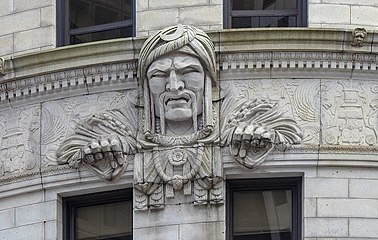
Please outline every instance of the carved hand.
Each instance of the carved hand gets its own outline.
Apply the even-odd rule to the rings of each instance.
[[[83,156],[84,154],[83,161],[91,165],[96,162],[103,160],[109,161],[112,168],[115,169],[120,166],[124,165],[124,159],[121,142],[118,137],[114,136],[110,136],[92,140],[90,144],[83,148]]]
[[[275,133],[273,129],[269,129],[265,126],[260,124],[252,123],[248,123],[243,122],[238,124],[235,129],[232,138],[231,147],[231,151],[234,156],[238,156],[242,158],[246,157],[247,151],[251,148],[260,148],[260,149],[271,146],[274,141],[275,137]]]

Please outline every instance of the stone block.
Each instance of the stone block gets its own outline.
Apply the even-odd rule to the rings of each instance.
[[[136,12],[145,11],[149,10],[149,0],[138,0],[140,1],[136,1]]]
[[[366,199],[318,199],[318,210],[317,212],[319,217],[355,217],[374,218],[378,218],[378,200]]]
[[[348,219],[346,218],[305,218],[305,223],[304,230],[305,228],[304,236],[307,237],[347,237],[348,235]]]
[[[376,169],[372,168],[363,168],[355,167],[357,168],[346,167],[318,167],[318,175],[319,177],[330,178],[355,178],[362,179],[377,178],[377,173]]]
[[[351,9],[351,23],[359,25],[359,26],[370,25],[376,26],[377,25],[378,7],[378,6],[352,6]]]
[[[36,28],[40,26],[40,9],[33,9],[35,10],[26,11],[9,15],[4,16],[0,18],[1,25],[7,27],[2,27],[0,30],[0,36],[7,35],[11,33],[13,33],[23,31],[30,29]]]
[[[223,0],[210,0],[210,5],[221,5],[225,2]]]
[[[350,220],[350,236],[359,239],[363,238],[367,238],[378,239],[378,219],[361,219],[353,218],[351,219]]]
[[[378,199],[378,180],[358,179],[350,179],[349,189],[350,193],[350,197],[357,198],[374,198]]]
[[[13,10],[13,0],[0,0],[0,16],[11,14]]]
[[[223,22],[223,9],[221,5],[212,5],[212,6],[190,7],[180,8],[179,11],[179,22],[187,24],[195,25],[205,25],[222,24]]]
[[[349,1],[341,0],[322,0],[322,3],[342,4],[349,4],[353,6],[354,5],[363,5],[374,6],[378,6],[378,1],[376,0],[347,0]]]
[[[213,222],[209,223],[205,223],[189,224],[180,225],[179,228],[179,238],[177,239],[184,240],[202,239],[211,240],[218,240],[225,239],[225,223],[223,222]]]
[[[11,54],[13,51],[13,35],[11,34],[8,35],[0,37],[0,56],[5,56],[3,55]]]
[[[44,240],[62,240],[63,236],[62,227],[63,226],[62,222],[58,221],[49,221],[45,223],[44,228],[45,236]]]
[[[25,51],[26,50],[38,47],[48,46],[49,45],[53,45],[55,42],[54,27],[50,26],[46,26],[48,27],[39,28],[31,30],[15,33],[14,44],[15,48],[15,52]]]
[[[25,206],[16,208],[16,226],[20,226],[30,224],[47,221],[51,220],[55,220],[57,217],[57,205],[56,201],[51,201],[49,202],[44,202]]]
[[[164,10],[158,10],[141,12],[137,13],[136,20],[137,25],[136,28],[137,32],[143,31],[156,30],[164,28],[178,23],[178,9],[166,9]]]
[[[44,26],[56,25],[56,11],[55,7],[51,6],[47,7],[41,8],[41,24],[42,28]]]
[[[195,0],[187,1],[167,0],[161,1],[151,0],[153,1],[149,1],[149,8],[150,10],[157,9],[168,9],[186,7],[190,7],[202,5],[208,5],[210,1],[206,0]]]
[[[26,0],[13,0],[14,2],[14,11],[17,12],[22,11],[39,8],[50,5],[54,4],[54,1],[50,0],[32,0],[34,1]]]
[[[2,230],[14,227],[15,226],[14,217],[14,208],[9,209],[0,211],[0,230]]]
[[[348,197],[348,180],[346,179],[340,179],[322,178],[310,179],[312,178],[309,178],[305,179],[305,197],[308,198],[335,197],[333,198],[344,198]]]
[[[42,202],[43,200],[44,195],[42,191],[38,192],[34,192],[25,194],[20,194],[15,196],[4,198],[0,198],[0,210],[26,205],[35,203]]]
[[[305,218],[312,217],[316,217],[317,211],[317,199],[315,198],[305,198],[304,201],[304,216]]]
[[[178,225],[174,225],[170,226],[163,226],[157,227],[159,226],[146,228],[136,229],[134,227],[133,233],[133,237],[134,239],[153,240],[175,240],[179,239],[178,236],[179,234]]]
[[[196,206],[191,203],[186,204],[176,205],[166,205],[163,211],[156,210],[152,213],[147,211],[138,211],[134,212],[134,228],[142,228],[158,226],[162,226],[180,224],[207,223],[206,222],[222,221],[224,214],[224,205],[197,206]]]
[[[350,6],[348,5],[325,4],[324,4],[310,4],[308,10],[308,18],[309,23],[323,23],[350,24]],[[337,11],[334,10],[337,9]]]
[[[43,239],[44,234],[43,223],[39,223],[37,224],[33,224],[24,226],[0,231],[0,239],[3,240],[39,240]]]

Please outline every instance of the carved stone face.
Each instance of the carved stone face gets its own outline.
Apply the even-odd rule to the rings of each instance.
[[[162,114],[166,121],[180,122],[190,120],[202,113],[203,109],[203,98],[204,90],[205,72],[199,59],[188,54],[176,52],[162,56],[152,63],[147,70],[147,77],[150,90],[154,105],[155,115],[160,118]]]

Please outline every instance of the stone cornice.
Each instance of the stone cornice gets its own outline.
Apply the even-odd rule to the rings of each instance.
[[[378,53],[377,31],[369,31],[365,39],[363,47],[352,46],[354,38],[351,30],[335,29],[298,28],[269,28],[261,29],[257,28],[255,29],[229,29],[211,33],[209,34],[216,46],[216,51],[221,53],[240,52],[255,52],[278,51],[300,51],[305,52],[309,51],[334,52],[350,52],[373,53]]]
[[[378,32],[368,32],[364,46],[360,47],[352,46],[353,39],[352,31],[346,31],[326,29],[292,28],[280,29],[251,29],[225,30],[208,33],[215,44],[216,51],[219,56],[218,61],[220,70],[247,69],[294,69],[298,72],[312,69],[349,70],[354,69],[361,70],[367,73],[376,73],[377,69],[378,40]],[[72,86],[89,85],[93,83],[100,85],[104,83],[111,84],[117,82],[110,80],[121,79],[136,79],[136,59],[145,38],[132,38],[130,39],[117,39],[58,48],[33,54],[26,55],[4,60],[0,80],[0,100],[15,100],[23,97],[52,92],[51,90],[61,89],[70,90]]]

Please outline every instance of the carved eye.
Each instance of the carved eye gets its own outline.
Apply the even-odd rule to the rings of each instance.
[[[163,78],[161,77],[166,77],[167,75],[165,72],[161,71],[157,71],[153,73],[152,72],[151,78],[156,77]]]
[[[196,73],[200,72],[200,70],[194,67],[187,67],[183,69],[182,69],[181,73],[184,74],[192,73]]]

